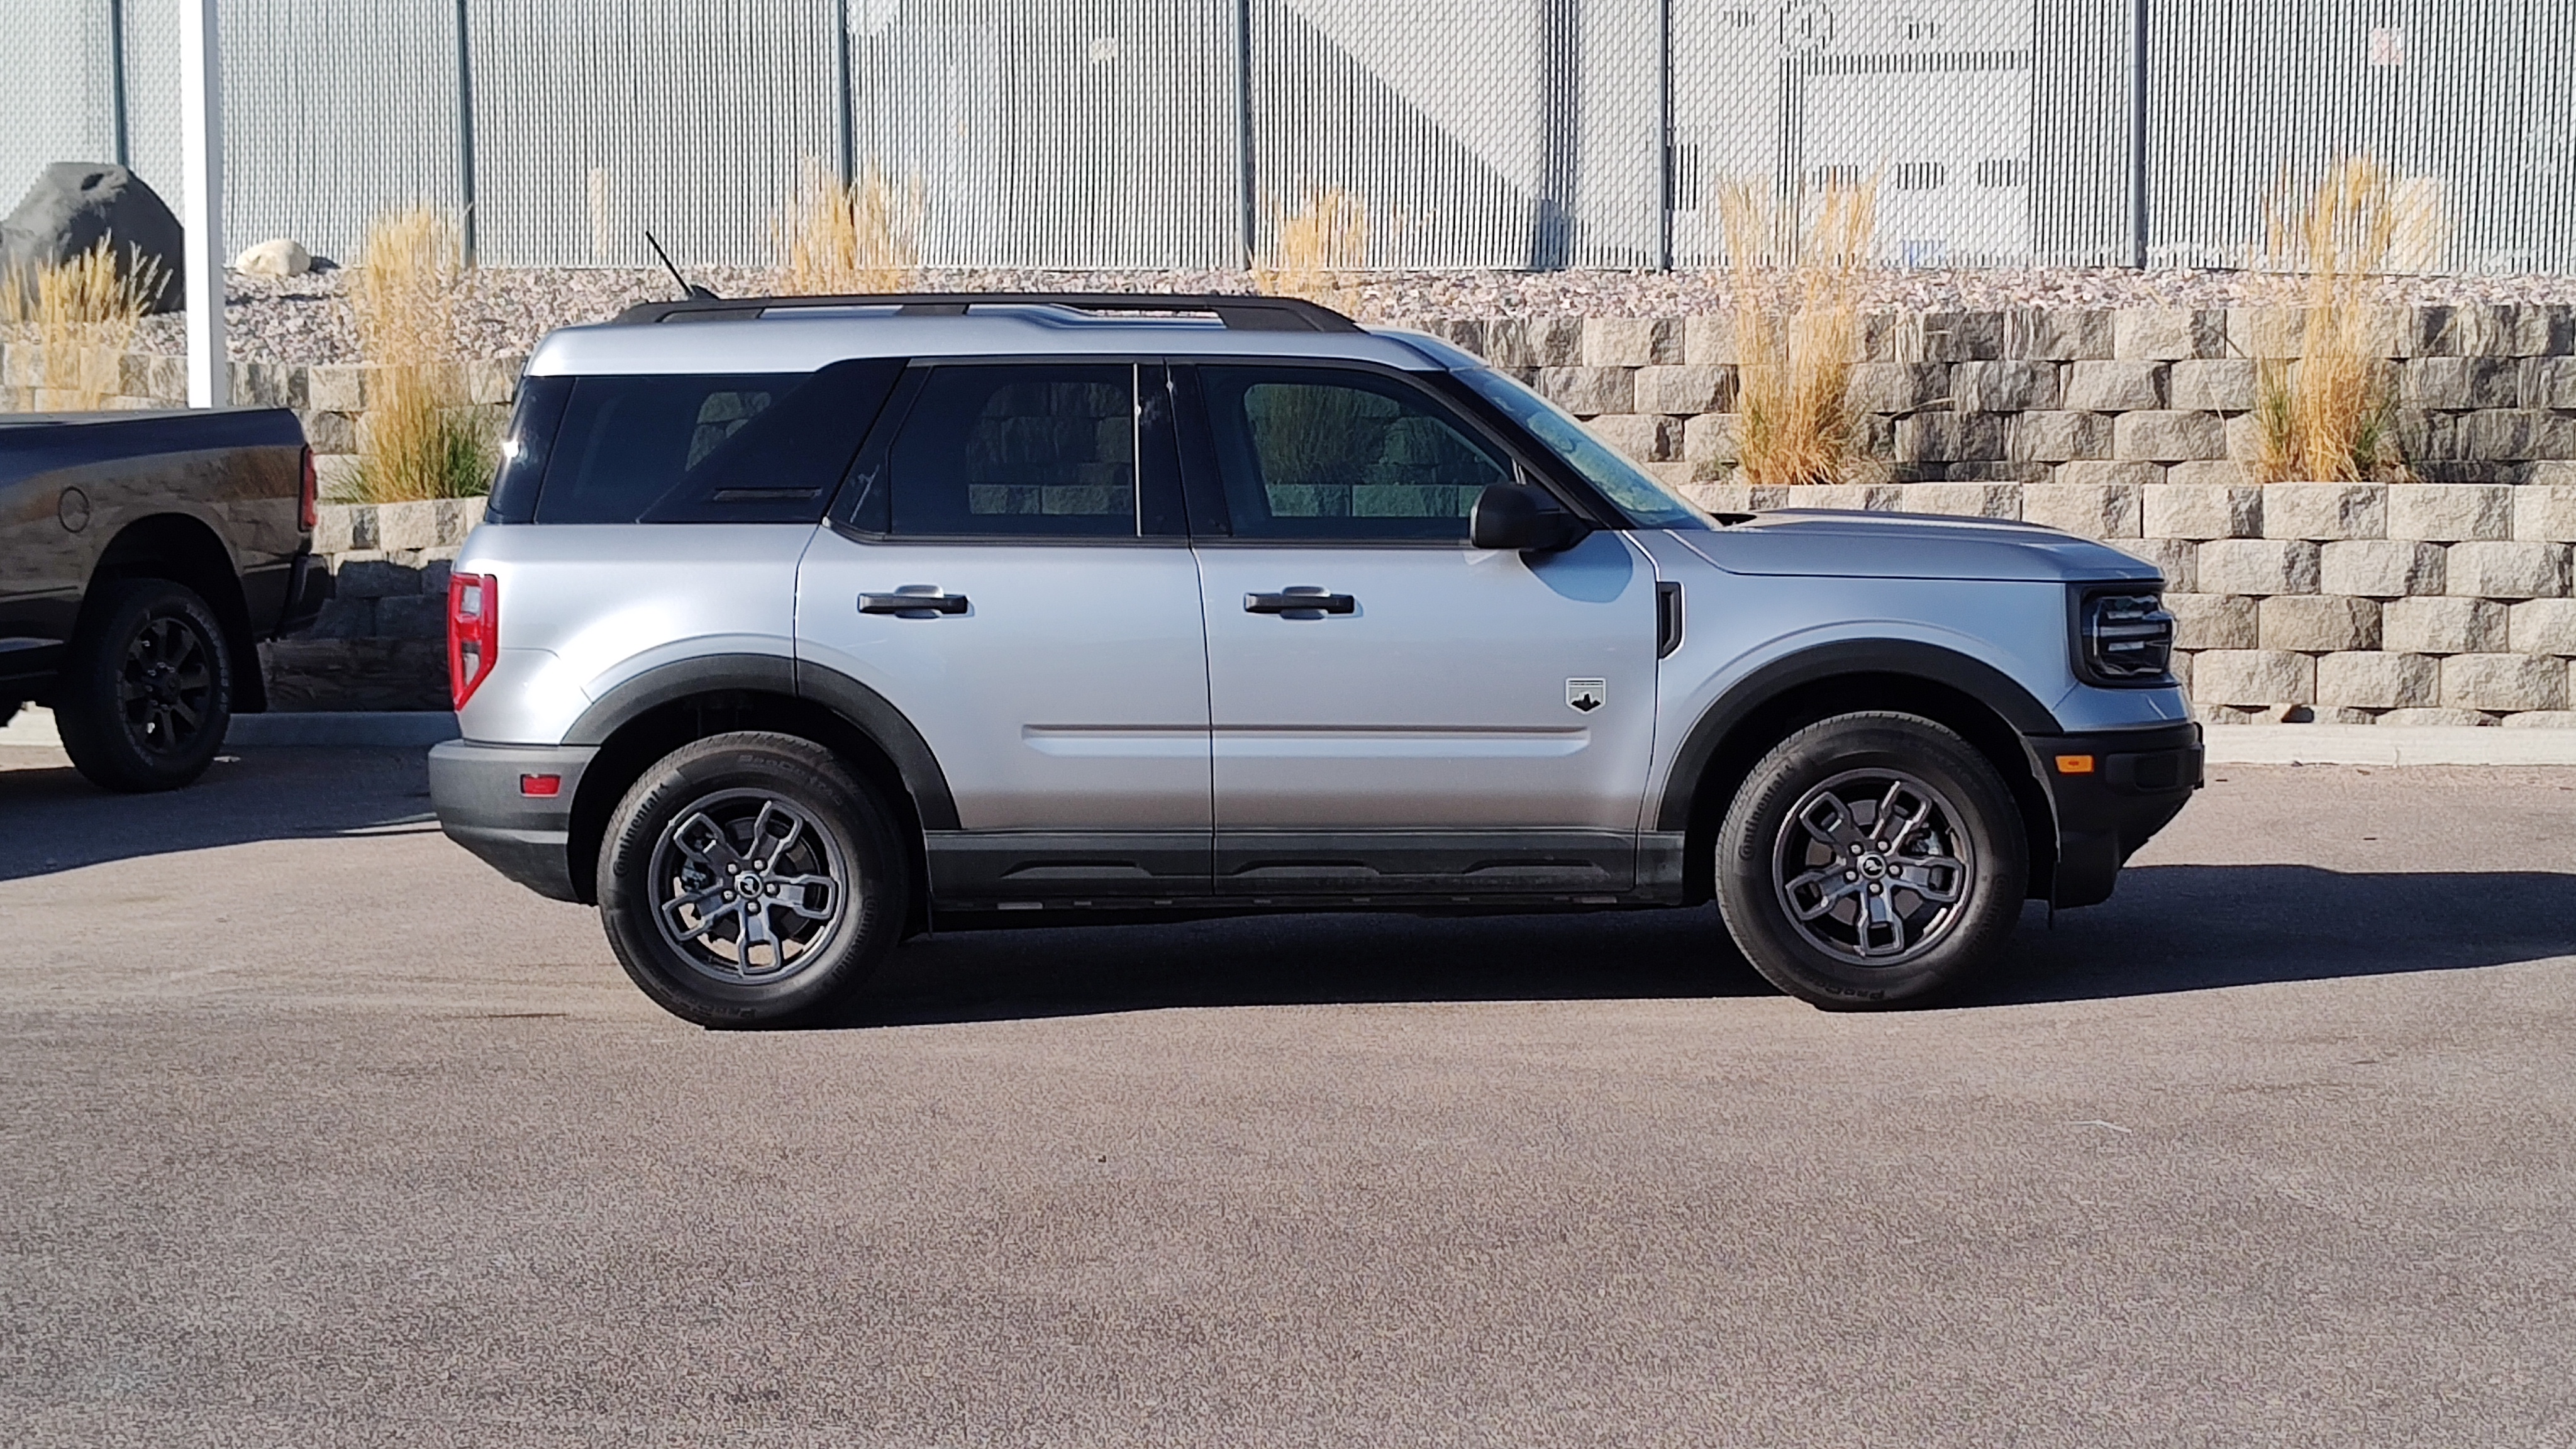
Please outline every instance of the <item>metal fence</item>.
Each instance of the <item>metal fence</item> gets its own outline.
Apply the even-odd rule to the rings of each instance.
[[[2576,270],[2576,6],[2562,0],[921,0],[223,0],[227,234],[240,242],[291,234],[324,254],[350,255],[371,216],[416,199],[467,211],[479,259],[501,265],[642,265],[648,228],[688,262],[762,264],[800,166],[878,172],[920,196],[923,259],[934,266],[1236,267],[1309,198],[1336,189],[1366,206],[1372,267],[1699,267],[1722,258],[1717,196],[1732,181],[1789,196],[1836,179],[1877,179],[1883,259],[1899,265],[2238,264],[2261,252],[2265,201],[2347,154],[2378,158],[2446,222],[2445,270]],[[177,57],[174,0],[10,0],[0,44],[0,190],[52,160],[123,159],[175,202]]]

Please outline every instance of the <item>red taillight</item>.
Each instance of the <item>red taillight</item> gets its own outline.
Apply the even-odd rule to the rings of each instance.
[[[318,477],[314,453],[308,444],[301,449],[299,509],[300,528],[310,534],[318,525]]]
[[[460,710],[492,668],[497,654],[497,580],[491,576],[459,573],[451,574],[448,601],[448,629],[452,700]]]
[[[561,788],[561,775],[547,773],[543,774],[522,774],[519,778],[519,789],[523,796],[544,798],[558,796]]]

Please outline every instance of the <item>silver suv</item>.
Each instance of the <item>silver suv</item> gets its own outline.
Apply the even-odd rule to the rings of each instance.
[[[1710,516],[1673,495],[1516,380],[1431,337],[1361,327],[1320,306],[1263,297],[943,296],[691,300],[552,334],[532,358],[486,518],[457,562],[450,592],[452,682],[464,737],[431,753],[432,794],[447,834],[540,893],[598,905],[612,949],[644,992],[692,1022],[745,1027],[810,1016],[856,986],[899,941],[930,926],[1308,910],[1517,911],[1718,905],[1737,948],[1782,989],[1829,1008],[1914,1005],[1954,988],[1997,952],[2029,900],[2088,905],[2200,783],[2200,737],[2168,666],[2173,629],[2155,568],[2104,546],[2019,523],[1808,511]]]

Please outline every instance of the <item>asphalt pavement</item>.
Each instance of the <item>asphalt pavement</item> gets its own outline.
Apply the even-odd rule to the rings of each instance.
[[[1826,1015],[1772,993],[1732,952],[1710,911],[1455,920],[1338,916],[944,936],[908,945],[844,1022],[794,1034],[707,1034],[659,1014],[619,974],[591,913],[513,887],[434,832],[416,751],[253,750],[174,796],[101,796],[45,748],[3,747],[0,781],[0,1443],[15,1445],[874,1444],[899,1445],[2574,1445],[2576,1415],[2576,768],[2227,766],[2099,909],[2028,916],[2002,972],[1959,1007],[1901,1015]]]

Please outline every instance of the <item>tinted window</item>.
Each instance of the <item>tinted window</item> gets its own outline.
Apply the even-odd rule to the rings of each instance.
[[[891,532],[899,536],[1136,536],[1134,368],[1122,365],[943,366],[931,369],[889,454]]]
[[[862,359],[835,363],[811,374],[585,376],[572,381],[557,427],[542,457],[543,479],[533,514],[538,523],[727,522],[811,521],[819,517],[900,370],[900,361]],[[539,446],[532,420],[516,445],[531,452]],[[506,492],[518,460],[505,459],[502,481]]]
[[[558,433],[573,386],[573,379],[561,376],[531,376],[521,379],[510,428],[501,445],[501,457],[487,507],[488,516],[496,522],[525,523],[532,520],[551,448]]]
[[[720,445],[804,379],[799,373],[748,375],[593,376],[577,379],[554,445],[536,511],[537,523],[634,523]]]
[[[902,372],[902,361],[871,359],[833,363],[765,403],[760,392],[708,395],[692,430],[682,479],[645,513],[646,522],[707,522],[816,521],[844,476],[860,442]]]
[[[1334,370],[1208,367],[1202,375],[1234,537],[1245,538],[1386,540],[1464,540],[1475,500],[1486,486],[1515,481],[1508,462],[1434,401],[1391,379]]]

